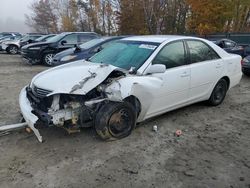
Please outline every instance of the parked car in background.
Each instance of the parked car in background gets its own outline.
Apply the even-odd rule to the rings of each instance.
[[[242,64],[242,71],[245,75],[250,76],[250,54],[248,57],[247,55],[244,59],[243,57]]]
[[[2,49],[6,51],[7,53],[12,54],[17,54],[22,46],[26,45],[33,42],[36,39],[44,35],[38,34],[29,34],[27,35],[26,35],[20,39],[11,41],[7,41],[2,43]]]
[[[207,40],[193,37],[177,36],[138,36],[118,40],[90,58],[88,61],[78,61],[49,69],[35,76],[29,85],[23,88],[20,93],[19,100],[21,111],[26,122],[36,135],[39,141],[43,140],[38,129],[47,126],[54,126],[62,127],[69,131],[80,131],[80,127],[88,127],[93,126],[100,137],[105,140],[110,140],[119,139],[128,136],[133,130],[137,122],[159,115],[178,108],[202,101],[206,101],[211,105],[215,106],[222,103],[228,90],[236,85],[240,82],[242,76],[241,67],[241,56],[234,54],[229,54],[213,43]]]
[[[19,39],[23,36],[19,35],[13,35],[15,34],[6,36],[0,38],[0,51],[4,50],[2,48],[2,43],[5,42],[14,40],[18,40]]]
[[[58,35],[49,39],[45,42],[36,43],[24,46],[21,50],[21,54],[24,59],[27,63],[32,64],[42,63],[46,65],[51,66],[53,59],[54,55],[60,52],[73,47],[77,44],[81,44],[86,42],[95,38],[101,37],[97,34],[93,32],[66,32]]]
[[[0,38],[10,36],[20,36],[21,38],[22,35],[20,33],[16,32],[1,32],[0,34]]]
[[[218,45],[218,46],[222,48],[229,53],[237,54],[243,57],[245,56],[245,51],[243,46],[239,45],[235,42],[229,39],[221,39],[213,42]]]
[[[55,55],[52,62],[51,66],[56,66],[60,65],[74,61],[78,60],[82,60],[87,59],[111,44],[117,40],[124,38],[126,38],[123,36],[118,36],[114,37],[105,37],[94,39],[75,47],[76,48],[71,48],[67,50],[65,50]]]

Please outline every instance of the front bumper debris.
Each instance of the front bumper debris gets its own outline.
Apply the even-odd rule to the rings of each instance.
[[[38,120],[38,117],[32,113],[33,110],[30,102],[27,97],[27,93],[26,88],[25,86],[21,91],[19,97],[19,103],[21,111],[22,114],[24,118],[27,123],[28,127],[30,127],[36,136],[39,141],[39,142],[43,142],[43,139],[38,130],[38,129],[35,128],[35,125]]]

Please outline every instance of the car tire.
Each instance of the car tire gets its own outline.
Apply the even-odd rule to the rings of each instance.
[[[226,95],[228,88],[228,84],[226,80],[224,79],[220,79],[215,86],[211,95],[208,101],[207,101],[209,105],[214,106],[220,105],[223,101]]]
[[[42,60],[43,64],[45,64],[47,66],[52,66],[53,59],[54,55],[53,53],[48,53],[44,55],[43,58],[43,62]]]
[[[129,136],[134,128],[136,123],[136,111],[133,105],[127,102],[110,102],[105,104],[99,109],[99,110],[95,118],[95,129],[100,138],[104,140],[109,141],[120,139]]]
[[[14,45],[11,45],[6,49],[7,53],[14,55],[18,53],[18,47]]]

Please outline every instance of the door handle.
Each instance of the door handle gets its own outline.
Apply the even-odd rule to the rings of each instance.
[[[185,72],[184,71],[181,75],[181,77],[189,77],[189,73]]]
[[[218,64],[217,63],[216,68],[221,68],[222,66],[222,64]]]

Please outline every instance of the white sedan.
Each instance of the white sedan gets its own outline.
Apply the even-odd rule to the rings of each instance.
[[[215,106],[222,103],[228,90],[239,83],[242,77],[241,68],[241,57],[237,55],[229,54],[213,43],[204,39],[184,36],[139,36],[135,37],[129,37],[115,42],[98,53],[86,61],[82,60],[50,69],[39,74],[33,78],[29,86],[22,89],[19,99],[21,111],[25,120],[30,128],[34,131],[39,141],[43,140],[38,130],[39,129],[46,126],[54,126],[62,127],[71,132],[79,131],[81,127],[86,127],[93,126],[100,137],[106,140],[120,139],[129,135],[135,127],[136,123],[181,107],[202,101],[206,101],[211,105]]]

